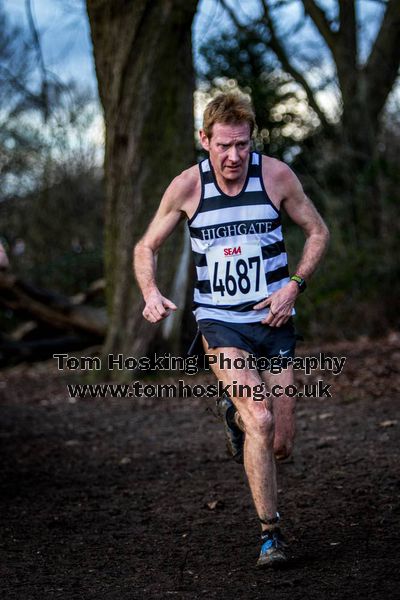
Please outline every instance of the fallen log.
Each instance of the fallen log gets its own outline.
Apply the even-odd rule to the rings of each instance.
[[[41,288],[36,287],[29,283],[20,279],[15,275],[9,272],[0,271],[0,304],[25,318],[33,318],[47,324],[56,329],[63,330],[72,330],[76,332],[85,332],[102,338],[106,335],[107,323],[107,313],[105,308],[89,306],[79,303],[88,296],[83,295],[79,298],[72,298]]]
[[[0,368],[11,365],[17,364],[23,361],[32,362],[49,359],[55,354],[64,353],[68,354],[86,348],[93,347],[93,344],[99,343],[99,338],[87,334],[83,335],[72,335],[67,335],[43,339],[17,341],[0,336]]]

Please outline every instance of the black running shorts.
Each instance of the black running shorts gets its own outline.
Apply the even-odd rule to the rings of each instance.
[[[257,359],[262,358],[266,358],[265,365],[265,369],[268,369],[269,360],[273,357],[281,357],[282,361],[282,366],[285,366],[285,358],[294,358],[296,343],[296,334],[292,317],[288,322],[279,327],[273,327],[259,322],[249,323],[232,323],[209,319],[198,320],[198,324],[199,330],[206,340],[210,349],[229,347],[240,348],[255,356]]]

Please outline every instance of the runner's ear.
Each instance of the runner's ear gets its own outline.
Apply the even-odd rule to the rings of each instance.
[[[199,136],[202,147],[207,151],[209,151],[209,139],[205,133],[206,132],[202,129],[200,129],[199,132]]]

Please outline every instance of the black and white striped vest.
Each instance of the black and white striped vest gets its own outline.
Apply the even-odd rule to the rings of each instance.
[[[228,196],[219,188],[209,159],[204,160],[199,164],[201,180],[201,198],[196,212],[188,222],[191,244],[196,270],[196,278],[193,302],[193,310],[196,320],[211,319],[240,323],[259,322],[268,314],[268,308],[257,311],[252,310],[252,306],[286,284],[289,280],[287,256],[283,239],[280,214],[270,200],[263,184],[261,164],[262,156],[253,151],[250,155],[248,173],[242,190],[237,196]]]

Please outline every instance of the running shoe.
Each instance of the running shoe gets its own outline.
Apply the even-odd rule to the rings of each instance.
[[[262,567],[278,566],[286,562],[287,558],[284,551],[287,545],[283,538],[280,528],[274,528],[276,529],[264,531],[261,536],[261,540],[262,542],[260,554],[257,563],[257,567]]]
[[[218,415],[223,422],[226,440],[226,444],[228,452],[236,462],[243,463],[244,432],[237,426],[235,419],[236,408],[228,395],[224,394],[216,400],[216,406]]]

